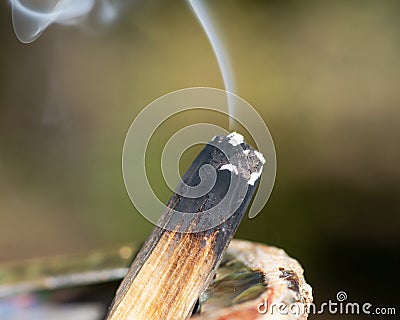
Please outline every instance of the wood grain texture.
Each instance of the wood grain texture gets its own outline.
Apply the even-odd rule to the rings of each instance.
[[[108,316],[108,320],[136,319],[140,320],[161,319],[165,320],[188,319],[199,296],[211,282],[216,270],[229,243],[237,229],[255,191],[258,181],[253,185],[247,185],[251,173],[262,169],[262,165],[255,155],[253,149],[245,144],[232,147],[227,137],[216,137],[213,141],[215,145],[209,144],[202,150],[182,179],[187,185],[194,186],[200,184],[199,171],[204,164],[213,165],[218,175],[214,186],[206,195],[196,198],[187,198],[175,193],[171,198],[165,211],[160,218],[159,227],[155,227],[152,233],[136,257],[128,273],[117,292]],[[232,180],[230,170],[219,170],[222,165],[229,163],[225,153],[215,146],[216,143],[227,148],[240,159],[237,163],[239,173],[231,194],[227,210],[240,200],[239,208],[229,213],[229,217],[213,228],[199,232],[190,232],[199,226],[205,225],[209,222],[202,213],[218,204],[225,196]],[[172,209],[191,214],[189,222],[175,219]],[[180,184],[176,190],[183,190],[186,185]],[[247,192],[242,195],[244,186]],[[244,149],[250,152],[243,153]]]

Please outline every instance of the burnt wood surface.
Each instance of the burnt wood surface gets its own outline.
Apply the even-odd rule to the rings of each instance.
[[[136,257],[129,271],[117,291],[107,319],[113,320],[132,319],[186,319],[190,317],[193,308],[199,296],[211,282],[224,253],[239,225],[255,191],[258,181],[252,185],[248,184],[250,173],[262,170],[262,164],[256,156],[252,148],[245,143],[235,146],[229,143],[229,137],[214,137],[212,142],[206,145],[194,161],[182,179],[188,186],[197,186],[200,182],[199,169],[206,164],[211,165],[217,173],[217,178],[214,186],[206,195],[197,198],[185,197],[185,184],[180,183],[175,191],[183,195],[174,193],[158,223]],[[233,191],[230,195],[229,206],[223,209],[228,210],[235,207],[235,202],[240,201],[240,206],[226,219],[213,228],[198,232],[191,232],[206,224],[208,217],[201,214],[218,204],[226,195],[228,188],[234,179]],[[237,174],[227,170],[220,170],[222,166],[229,163],[228,156],[234,156],[238,170]],[[172,210],[188,213],[189,220],[177,219]],[[229,151],[224,153],[219,148]]]

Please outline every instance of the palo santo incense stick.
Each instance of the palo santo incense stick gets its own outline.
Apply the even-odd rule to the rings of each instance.
[[[131,319],[146,320],[161,319],[165,320],[188,319],[199,296],[209,285],[228,245],[237,229],[255,191],[265,161],[262,155],[243,142],[243,137],[235,132],[227,136],[216,137],[204,147],[183,177],[160,220],[136,257],[129,271],[117,291],[108,316],[108,320],[124,320]],[[206,181],[214,181],[213,188],[201,187]],[[212,171],[216,175],[213,179]],[[197,192],[200,196],[193,196]]]

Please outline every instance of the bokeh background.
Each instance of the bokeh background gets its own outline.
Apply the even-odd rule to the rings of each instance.
[[[222,0],[209,3],[210,11],[221,32],[223,42],[230,57],[238,94],[254,106],[268,125],[274,139],[278,160],[278,172],[275,188],[265,210],[254,219],[244,219],[236,236],[281,247],[301,262],[317,303],[335,299],[337,291],[346,291],[350,301],[370,302],[375,306],[395,306],[400,313],[398,276],[400,235],[400,19],[400,3],[396,1],[316,1],[266,1]],[[176,89],[195,86],[223,87],[221,75],[209,42],[185,1],[157,1],[151,0],[127,5],[113,23],[105,24],[93,20],[89,26],[68,27],[53,25],[36,41],[28,45],[20,43],[14,35],[9,4],[3,1],[0,6],[0,262],[98,249],[114,244],[143,241],[154,227],[136,212],[125,191],[121,170],[121,154],[125,135],[136,114],[153,100]],[[229,129],[228,118],[205,112],[187,112],[158,130],[150,148],[150,161],[155,166],[159,161],[163,139],[181,127],[201,121],[211,122]],[[329,315],[325,314],[310,319],[360,319],[364,316]],[[189,150],[180,163],[182,171],[190,164],[197,150]],[[171,193],[161,187],[159,197],[167,200]],[[153,179],[157,189],[163,183],[160,175]],[[156,167],[152,173],[156,177],[160,172]]]

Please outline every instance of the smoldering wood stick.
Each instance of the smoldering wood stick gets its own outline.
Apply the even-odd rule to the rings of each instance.
[[[151,320],[155,319],[172,320],[189,318],[200,293],[204,291],[210,283],[228,245],[237,229],[254,193],[265,161],[262,155],[243,142],[243,137],[236,133],[225,136],[216,137],[206,145],[194,161],[182,179],[184,183],[179,184],[158,224],[137,255],[129,271],[117,291],[109,312],[108,320],[136,319],[141,320]],[[211,165],[217,174],[215,183],[211,190],[199,197],[184,196],[189,193],[187,186],[197,186],[201,181],[200,177],[206,178],[208,173],[204,171],[204,165]],[[220,203],[225,204],[210,214],[205,214]],[[188,213],[183,217],[176,212]],[[217,224],[207,230],[207,226]]]

